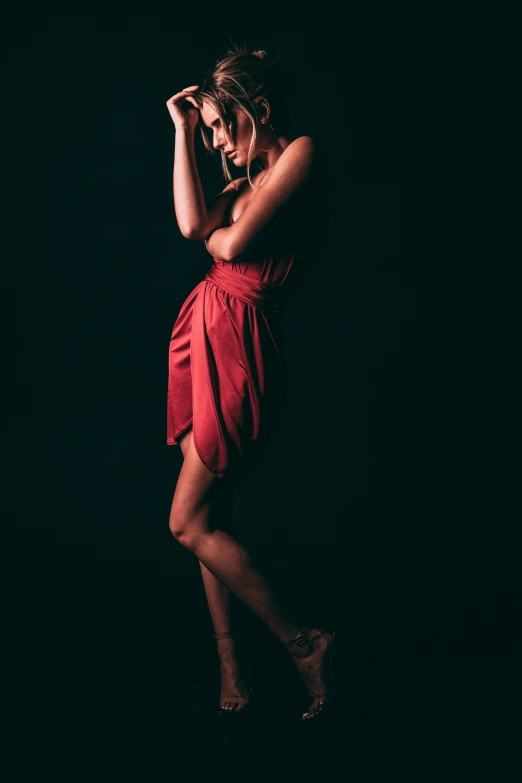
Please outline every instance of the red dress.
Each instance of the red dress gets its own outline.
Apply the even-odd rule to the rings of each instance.
[[[287,232],[276,231],[270,242],[270,248],[265,247],[244,260],[228,263],[215,258],[205,277],[187,297],[174,324],[170,341],[167,410],[167,445],[178,444],[181,436],[192,426],[195,449],[207,468],[220,479],[233,475],[244,475],[258,454],[280,411],[286,392],[287,370],[283,349],[281,319],[287,299],[303,272]]]

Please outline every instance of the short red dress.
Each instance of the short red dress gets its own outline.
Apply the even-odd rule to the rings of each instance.
[[[182,305],[172,330],[169,349],[167,411],[167,445],[178,444],[181,436],[192,427],[194,446],[204,465],[220,479],[245,475],[257,457],[280,412],[287,390],[287,367],[284,353],[282,316],[290,294],[305,271],[287,231],[275,230],[269,244],[242,261],[228,263],[215,258],[204,278],[192,291]],[[229,214],[229,225],[234,222]]]

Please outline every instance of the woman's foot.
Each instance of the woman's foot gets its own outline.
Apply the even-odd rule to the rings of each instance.
[[[241,712],[248,706],[251,696],[248,688],[241,676],[236,647],[236,642],[229,631],[215,634],[220,662],[221,689],[220,702],[220,709],[229,712]]]
[[[308,710],[302,715],[302,719],[307,720],[314,717],[321,712],[334,692],[334,684],[331,666],[331,652],[334,636],[326,631],[314,628],[305,628],[297,638],[286,644],[288,648],[312,701]]]

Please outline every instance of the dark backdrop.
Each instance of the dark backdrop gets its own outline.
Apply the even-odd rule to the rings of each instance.
[[[173,540],[168,530],[169,509],[182,458],[178,446],[166,447],[167,356],[170,333],[181,304],[210,264],[204,246],[181,237],[171,204],[174,129],[164,102],[179,89],[198,82],[202,71],[234,40],[280,52],[294,83],[298,132],[314,134],[325,147],[330,185],[328,242],[313,272],[293,298],[285,318],[291,392],[277,428],[256,470],[237,490],[237,521],[244,540],[304,616],[343,627],[347,645],[376,660],[467,660],[469,689],[452,691],[455,704],[470,706],[477,660],[517,653],[520,641],[513,619],[520,597],[516,558],[506,519],[493,525],[493,479],[483,471],[487,424],[480,392],[480,314],[481,172],[476,165],[484,136],[477,132],[487,24],[464,6],[420,10],[423,4],[353,3],[339,15],[332,9],[280,11],[272,7],[205,9],[72,11],[56,8],[22,19],[20,11],[7,17],[7,93],[14,120],[7,162],[15,175],[10,193],[17,239],[9,270],[6,302],[16,325],[15,386],[9,405],[14,460],[25,474],[13,504],[19,520],[6,568],[25,691],[56,726],[78,714],[78,704],[120,713],[138,697],[170,704],[212,650],[211,629],[197,561]],[[211,194],[222,188],[219,161],[197,147],[204,192]],[[175,668],[181,640],[193,650]],[[395,680],[383,671],[374,692]]]

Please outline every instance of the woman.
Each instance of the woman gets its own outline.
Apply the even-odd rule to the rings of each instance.
[[[314,718],[325,706],[333,692],[331,653],[334,636],[322,629],[297,626],[241,544],[221,521],[232,517],[232,495],[235,482],[250,469],[276,419],[284,397],[286,377],[281,318],[288,297],[316,257],[322,241],[317,150],[311,137],[292,134],[284,84],[276,62],[263,51],[252,52],[235,46],[205,74],[203,82],[176,93],[167,103],[176,131],[173,181],[175,214],[183,236],[204,242],[213,260],[210,270],[183,303],[171,335],[169,358],[167,444],[179,444],[184,457],[171,508],[170,528],[177,541],[198,556],[221,661],[221,710],[240,711],[248,705],[251,695],[239,672],[235,629],[230,626],[232,593],[263,620],[290,652],[309,694],[311,704],[303,719]],[[227,187],[206,203],[195,161],[194,132],[199,122],[206,150],[220,151]],[[236,166],[246,166],[246,176],[232,179],[227,166],[228,159]],[[255,161],[259,171],[252,177],[251,164]]]

